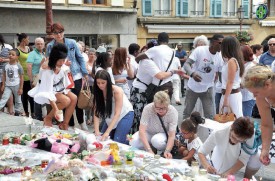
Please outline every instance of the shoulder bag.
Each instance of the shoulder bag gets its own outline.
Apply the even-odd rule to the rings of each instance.
[[[178,149],[180,148],[175,144],[175,140],[174,139],[174,144],[170,152],[172,154],[173,158],[177,158],[177,157],[179,154]],[[165,127],[162,119],[159,115],[158,113],[157,115],[161,123],[163,129],[166,135],[167,138],[167,142],[169,137],[169,136],[167,131]],[[178,127],[177,125],[177,129],[178,131]]]
[[[234,113],[232,111],[231,107],[228,107],[229,111],[230,112],[224,113],[224,108],[221,109],[219,114],[217,114],[214,116],[214,120],[220,123],[224,123],[232,121],[235,121],[236,117]]]
[[[87,110],[92,108],[93,106],[93,101],[94,95],[91,93],[90,88],[87,81],[86,80],[85,85],[83,84],[80,92],[78,96],[78,102],[77,104],[78,108]]]
[[[149,84],[150,85],[146,84],[139,79],[137,77],[137,81],[138,81],[146,85],[147,87],[146,91],[145,92],[148,104],[149,102],[150,104],[153,100],[153,98],[155,94],[158,90],[158,87],[160,87],[161,84],[163,80],[160,80],[158,86],[157,86],[151,83]],[[171,64],[174,57],[174,50],[171,58],[171,59],[167,68],[165,72],[167,72]]]

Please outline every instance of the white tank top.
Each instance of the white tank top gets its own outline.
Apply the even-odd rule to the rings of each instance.
[[[237,65],[237,69],[234,80],[233,84],[232,89],[235,89],[240,88],[241,79],[240,74],[240,70],[239,65],[236,59],[235,58],[231,58],[234,59]],[[228,62],[224,64],[222,68],[222,89],[226,89],[226,86],[228,78]]]

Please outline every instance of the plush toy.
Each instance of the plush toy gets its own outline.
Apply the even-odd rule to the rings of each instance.
[[[34,141],[34,142],[31,146],[31,147],[47,151],[59,154],[64,154],[74,152],[78,152],[80,147],[79,143],[78,142],[74,143],[73,142],[69,140],[64,138],[60,140],[56,140],[49,137],[48,138],[44,138]]]
[[[94,134],[87,134],[86,132],[82,131],[80,131],[79,134],[79,140],[81,141],[79,141],[81,148],[81,150],[85,150],[84,149],[89,151],[96,150],[100,150],[104,147],[103,146],[100,142],[98,142]]]
[[[68,167],[68,163],[67,158],[66,160],[63,156],[61,157],[60,158],[51,160],[47,166],[44,170],[43,172],[47,174],[52,172],[56,170],[60,170],[61,169],[66,168]]]

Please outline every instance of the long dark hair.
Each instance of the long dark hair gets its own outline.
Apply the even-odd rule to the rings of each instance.
[[[106,70],[100,70],[96,73],[94,81],[94,99],[95,113],[97,117],[104,118],[104,119],[111,116],[112,112],[112,103],[113,95],[111,78],[109,74]],[[106,80],[107,82],[107,87],[106,85],[107,93],[106,101],[105,103],[103,92],[98,86],[97,83],[97,79],[99,79]]]
[[[240,48],[240,44],[238,40],[234,37],[232,36],[228,36],[224,38],[221,45],[221,50],[222,56],[229,59],[234,58],[236,59],[240,68],[240,76],[241,78],[244,72],[244,70],[243,57],[242,52]]]
[[[199,112],[193,112],[192,114],[191,112],[190,118],[185,119],[182,123],[181,125],[181,129],[189,132],[196,133],[197,133],[197,128],[199,124],[203,124],[205,123],[205,119],[202,117],[201,116]]]
[[[123,47],[120,47],[115,50],[114,56],[114,60],[112,68],[113,72],[114,75],[118,75],[121,74],[122,71],[126,66],[127,53],[127,49]]]
[[[4,46],[5,41],[3,36],[4,35],[0,34],[0,43],[2,46],[3,48]]]
[[[58,44],[55,44],[52,48],[51,52],[49,56],[49,60],[48,65],[51,70],[54,70],[56,68],[56,64],[59,59],[65,59],[67,56],[68,50],[65,44],[60,43],[56,43]]]
[[[18,36],[18,40],[20,44],[21,43],[23,39],[27,38],[29,36],[25,33],[20,33],[16,34]]]
[[[108,65],[109,54],[105,52],[103,52],[99,54],[96,60],[96,66],[99,67],[100,67],[106,70],[109,66],[110,68],[110,65]]]

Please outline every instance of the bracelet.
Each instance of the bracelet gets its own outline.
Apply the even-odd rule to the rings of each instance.
[[[164,152],[170,153],[171,150],[167,149],[166,148]]]
[[[171,72],[171,76],[173,76],[174,72],[173,70],[169,71]]]

